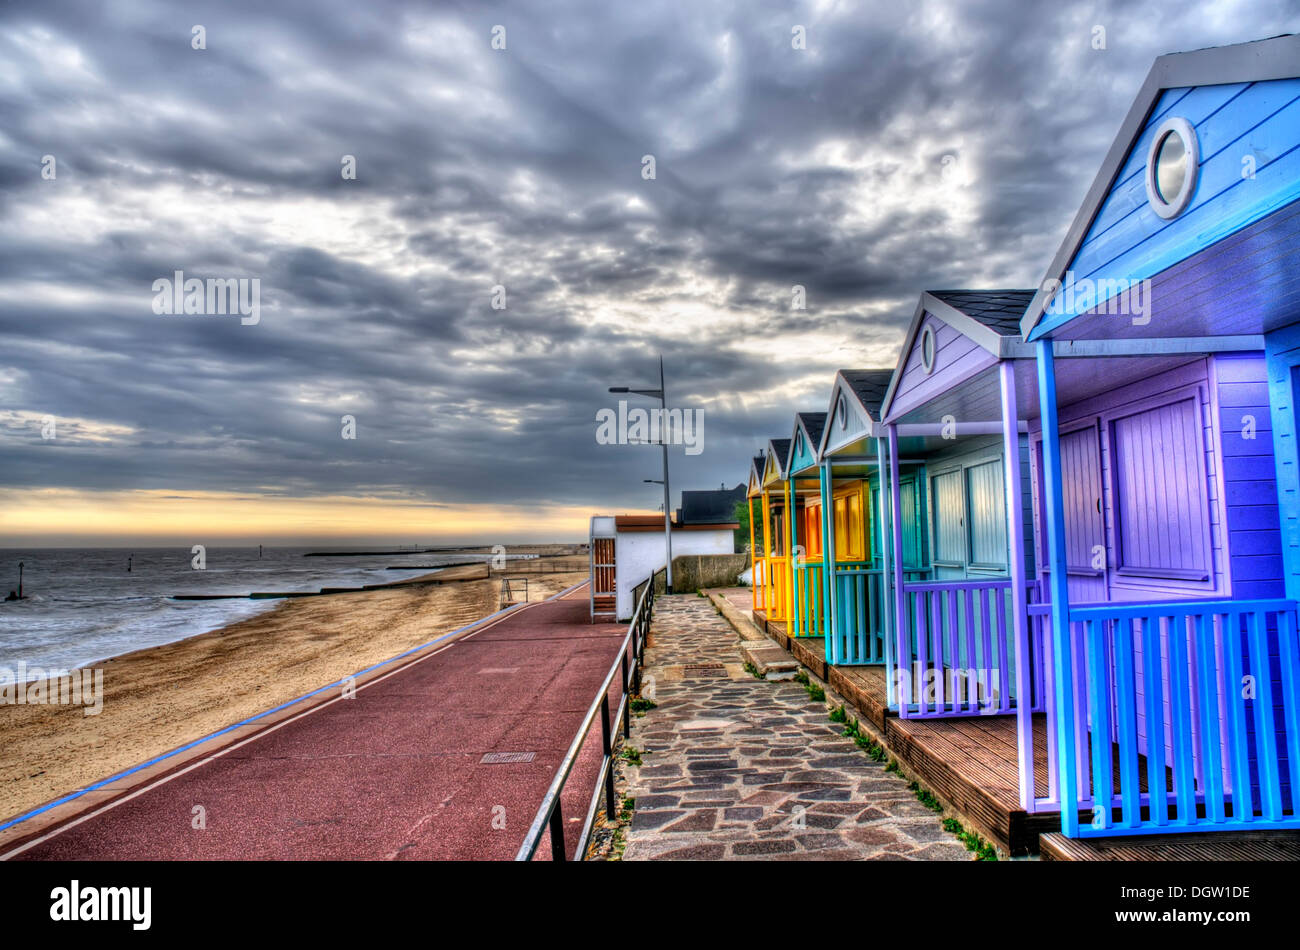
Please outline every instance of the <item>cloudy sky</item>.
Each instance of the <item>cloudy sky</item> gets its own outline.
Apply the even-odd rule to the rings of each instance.
[[[1039,281],[1155,55],[1265,37],[1300,27],[1297,1],[976,3],[554,2],[505,5],[369,2],[43,2],[0,7],[0,544],[342,538],[379,541],[578,539],[591,511],[649,509],[659,504],[657,448],[596,444],[596,417],[611,385],[650,383],[664,354],[670,405],[704,410],[704,452],[673,452],[674,489],[743,481],[749,456],[767,437],[788,435],[794,409],[824,409],[835,369],[893,365],[918,292],[925,288],[1026,286]],[[260,280],[260,316],[154,313],[154,282],[179,270],[188,277]],[[794,284],[806,287],[807,310],[790,309]],[[354,417],[356,439],[343,439],[342,416]]]

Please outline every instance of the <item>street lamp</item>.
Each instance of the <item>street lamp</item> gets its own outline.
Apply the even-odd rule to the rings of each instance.
[[[661,399],[661,427],[660,427],[663,464],[664,508],[664,524],[666,548],[666,593],[671,594],[673,590],[669,467],[667,443],[663,429],[663,424],[667,417],[663,362],[661,355],[659,361],[660,385],[659,389],[634,389],[627,387],[610,387],[609,392],[613,394],[636,394]],[[658,482],[647,478],[647,482]]]

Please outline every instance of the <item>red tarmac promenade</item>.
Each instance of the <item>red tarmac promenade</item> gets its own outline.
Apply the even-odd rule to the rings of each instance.
[[[184,756],[158,764],[10,828],[0,839],[0,857],[19,860],[266,859],[513,859],[560,763],[618,652],[627,628],[620,624],[590,624],[586,585],[557,598],[509,611],[358,679],[354,699],[335,688],[233,732]],[[595,783],[600,760],[600,722],[595,723],[563,798],[567,848],[572,856]],[[484,764],[488,753],[534,753],[530,761]],[[202,806],[206,829],[194,829],[196,806]],[[543,837],[538,859],[550,857],[549,840]],[[612,711],[621,696],[611,695]]]

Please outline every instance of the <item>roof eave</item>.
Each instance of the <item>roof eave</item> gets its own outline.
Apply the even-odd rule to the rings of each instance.
[[[1168,89],[1293,78],[1300,72],[1300,33],[1229,46],[1162,55],[1156,59],[1108,151],[1101,167],[1062,243],[1021,320],[1021,336],[1027,342],[1040,322],[1047,302],[1046,285],[1063,278],[1066,268],[1089,231],[1130,150],[1161,94]]]

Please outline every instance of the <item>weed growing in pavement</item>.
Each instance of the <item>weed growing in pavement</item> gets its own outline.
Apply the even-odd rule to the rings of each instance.
[[[825,701],[825,691],[820,685],[812,682],[806,670],[800,669],[794,676],[794,681],[802,685],[812,700],[817,701]]]
[[[943,805],[930,791],[920,786],[918,782],[913,781],[909,783],[908,788],[913,792],[916,797],[924,806],[932,811],[939,812],[943,812]]]
[[[630,707],[633,712],[638,714],[642,714],[652,709],[657,708],[657,703],[652,701],[638,696],[633,698],[630,702]]]
[[[758,679],[765,679],[765,673],[761,673],[753,663],[747,661],[744,665],[744,670],[753,676]]]
[[[633,766],[640,766],[642,763],[642,752],[634,747],[625,746],[621,754],[623,759]]]
[[[977,861],[997,861],[998,857],[994,847],[978,835],[965,829],[959,821],[953,818],[945,818],[942,823],[943,829],[957,837],[965,846],[967,850],[975,853]]]
[[[858,720],[848,717],[842,705],[833,710],[830,717],[832,721],[846,723],[842,734],[847,737],[852,738],[857,746],[865,752],[873,761],[880,762],[885,760],[888,756],[887,751],[871,736],[862,732]]]

